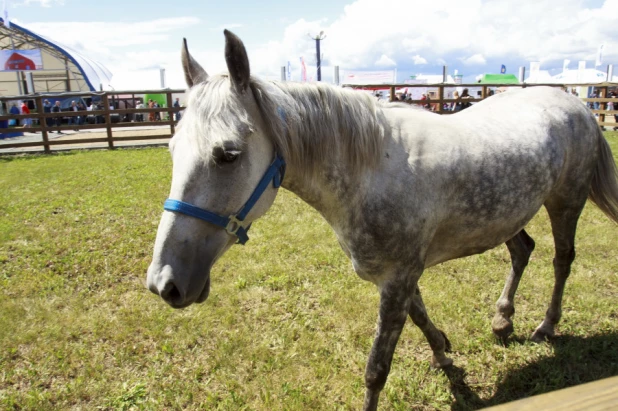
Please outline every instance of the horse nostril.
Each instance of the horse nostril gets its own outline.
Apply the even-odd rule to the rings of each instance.
[[[168,282],[160,293],[161,298],[171,303],[177,303],[175,304],[181,303],[181,295],[178,289],[172,281]]]

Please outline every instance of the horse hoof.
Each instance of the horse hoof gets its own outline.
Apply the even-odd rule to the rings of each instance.
[[[433,355],[431,361],[431,366],[436,369],[442,369],[450,366],[453,364],[453,360],[443,355],[439,357],[435,355]]]
[[[494,334],[498,339],[504,343],[508,340],[508,338],[514,331],[513,322],[503,317],[495,317],[492,323],[492,330]]]
[[[531,341],[537,343],[542,343],[554,337],[554,333],[550,331],[546,331],[540,327],[535,330],[531,337]]]

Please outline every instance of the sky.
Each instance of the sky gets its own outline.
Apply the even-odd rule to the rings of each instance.
[[[604,43],[602,71],[610,64],[615,64],[614,74],[618,74],[618,0],[356,0],[315,0],[302,2],[293,0],[160,1],[156,0],[6,0],[10,20],[30,30],[69,46],[104,64],[114,75],[108,88],[120,90],[160,88],[160,68],[166,69],[166,87],[182,89],[186,87],[180,61],[181,39],[186,38],[192,55],[211,75],[225,71],[223,28],[231,30],[243,40],[249,56],[252,74],[279,80],[281,67],[290,62],[293,80],[300,81],[300,56],[306,60],[309,78],[316,79],[316,42],[309,37],[323,31],[326,37],[321,41],[322,81],[333,82],[333,66],[338,65],[341,70],[396,70],[399,83],[417,74],[441,74],[443,65],[447,65],[449,74],[463,74],[465,82],[473,82],[478,75],[500,72],[501,65],[505,65],[507,73],[517,74],[522,65],[529,71],[531,61],[541,61],[541,68],[553,75],[562,72],[564,59],[570,60],[569,69],[576,70],[578,61],[585,60],[587,68],[594,68],[598,47]]]

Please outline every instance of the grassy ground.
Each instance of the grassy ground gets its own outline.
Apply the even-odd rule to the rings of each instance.
[[[374,330],[378,300],[375,288],[356,277],[329,228],[314,210],[283,189],[268,215],[252,227],[252,242],[234,248],[213,268],[211,296],[206,303],[175,312],[143,287],[163,200],[169,189],[171,161],[166,149],[143,149],[0,158],[0,408],[37,410],[60,409],[328,409],[360,409],[364,392],[363,373]],[[564,299],[564,313],[557,338],[550,344],[533,345],[526,339],[543,317],[553,285],[552,240],[544,211],[527,228],[538,244],[516,297],[515,335],[507,347],[495,343],[489,324],[510,263],[505,247],[429,269],[420,282],[431,317],[453,342],[455,366],[446,373],[429,369],[430,350],[421,333],[409,323],[400,339],[390,377],[382,396],[381,407],[388,410],[431,409],[475,409],[618,374],[618,230],[592,205],[586,206],[577,235],[578,254]],[[614,152],[618,154],[618,133],[606,133]]]

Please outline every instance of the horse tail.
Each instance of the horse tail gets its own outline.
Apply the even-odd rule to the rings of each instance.
[[[618,169],[608,143],[605,138],[600,128],[598,128],[599,152],[599,158],[595,169],[588,198],[594,203],[609,217],[618,224]]]

